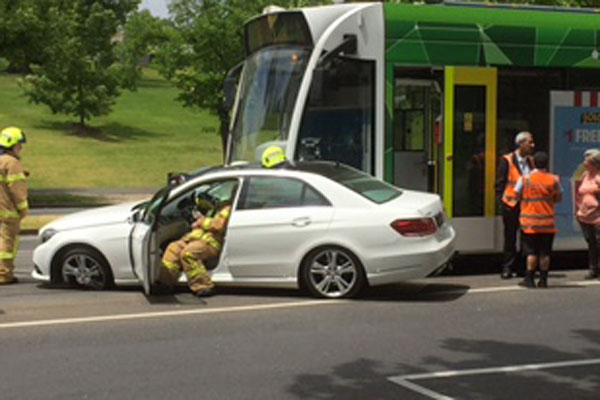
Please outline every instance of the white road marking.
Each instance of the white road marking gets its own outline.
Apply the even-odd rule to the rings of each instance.
[[[210,314],[249,311],[271,310],[276,309],[305,307],[327,305],[332,305],[348,303],[346,300],[315,300],[313,301],[287,302],[288,303],[267,304],[227,307],[209,308],[168,311],[125,314],[119,314],[100,316],[40,320],[4,323],[0,323],[0,329],[4,329],[28,327],[74,324],[97,322],[106,322],[111,321],[175,317],[180,316]]]
[[[155,318],[178,317],[176,316],[210,314],[247,311],[256,311],[287,308],[345,304],[349,303],[349,300],[328,300],[319,300],[269,304],[250,305],[244,306],[209,308],[170,311],[138,313],[128,314],[118,314],[98,316],[26,321],[0,323],[0,329],[4,329],[30,327],[86,323]],[[521,290],[531,290],[515,285],[507,286],[462,289],[440,291],[431,293],[425,293],[424,296],[458,293],[464,295],[468,294],[487,293]],[[600,281],[573,281],[554,286],[556,288],[561,287],[588,286],[600,285]],[[552,290],[553,286],[543,290]],[[436,284],[436,282],[431,282],[431,284]]]
[[[391,377],[387,378],[392,382],[428,397],[437,400],[452,400],[453,398],[436,392],[409,381],[428,379],[447,378],[462,376],[468,376],[499,373],[509,373],[547,369],[571,367],[600,364],[600,358],[595,359],[577,360],[547,363],[516,365],[474,369],[447,371],[442,371],[430,373],[413,374]]]

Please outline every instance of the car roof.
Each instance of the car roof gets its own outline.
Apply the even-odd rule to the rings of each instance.
[[[236,163],[224,166],[215,166],[202,168],[186,175],[187,181],[195,180],[195,178],[215,173],[232,172],[244,172],[239,175],[248,175],[255,172],[266,173],[277,171],[295,171],[312,173],[326,177],[331,177],[336,172],[347,170],[352,170],[353,168],[338,162],[324,161],[312,161],[288,162],[287,161],[274,168],[265,168],[259,163]]]

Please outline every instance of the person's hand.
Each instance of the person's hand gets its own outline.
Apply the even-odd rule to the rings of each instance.
[[[204,216],[201,212],[197,210],[193,210],[192,213],[193,218],[197,220],[203,217]]]

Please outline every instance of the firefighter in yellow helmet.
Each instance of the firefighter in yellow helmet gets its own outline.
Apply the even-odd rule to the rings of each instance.
[[[186,275],[190,290],[198,297],[210,296],[214,294],[214,285],[205,266],[206,260],[215,259],[219,256],[223,243],[228,220],[231,212],[231,206],[228,201],[217,206],[214,199],[202,192],[196,196],[196,208],[200,212],[192,226],[192,230],[180,239],[169,244],[163,256],[163,265],[160,272],[159,280],[169,286],[174,286],[182,270]]]
[[[0,156],[0,284],[9,284],[17,282],[17,278],[13,275],[14,269],[14,260],[16,256],[18,245],[18,235],[21,221],[28,213],[29,208],[28,201],[26,177],[27,173],[23,169],[20,157],[20,153],[22,149],[22,144],[26,142],[25,133],[17,127],[7,127],[0,132],[0,149],[4,152]]]

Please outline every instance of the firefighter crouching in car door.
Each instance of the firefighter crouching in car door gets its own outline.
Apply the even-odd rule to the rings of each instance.
[[[219,257],[228,221],[231,211],[231,206],[227,204],[219,207],[217,211],[210,201],[200,194],[196,200],[198,209],[202,210],[202,215],[192,225],[192,231],[188,233],[178,240],[169,244],[163,256],[163,265],[159,279],[162,282],[170,286],[175,284],[182,270],[185,272],[190,289],[197,296],[209,296],[214,294],[214,285],[208,273],[204,264],[206,260]]]
[[[0,157],[0,284],[9,284],[18,282],[17,278],[13,275],[15,259],[18,247],[18,235],[21,221],[28,213],[28,206],[26,177],[27,173],[23,170],[19,155],[22,149],[22,144],[26,142],[25,135],[18,127],[7,127],[0,134],[0,147],[4,153]]]

